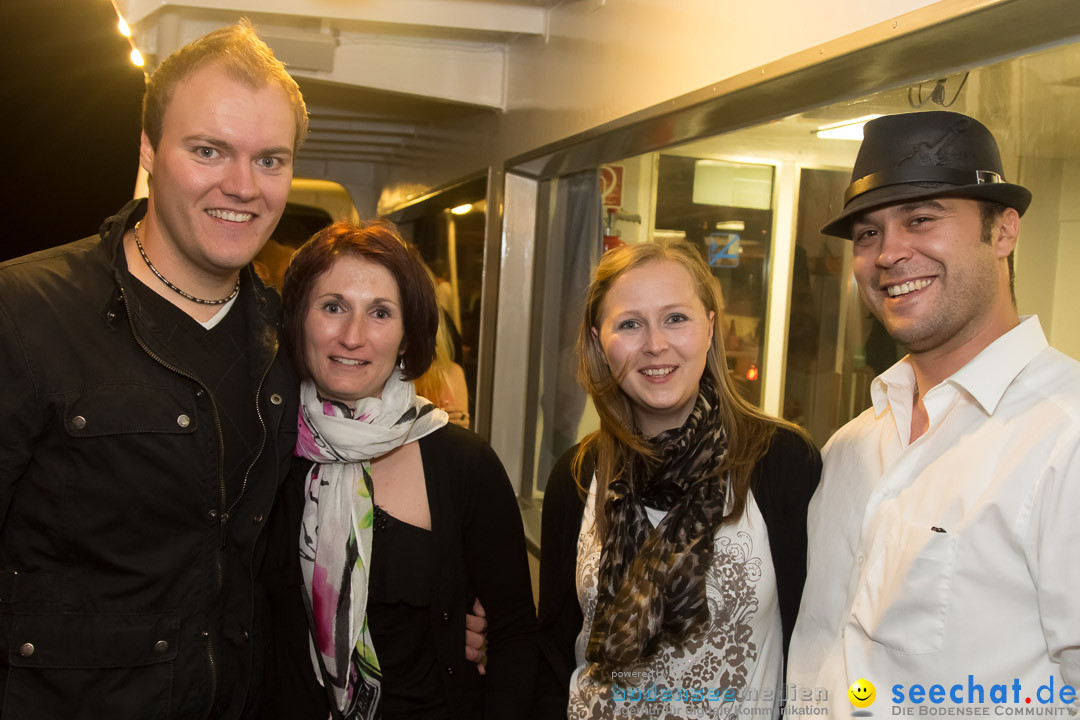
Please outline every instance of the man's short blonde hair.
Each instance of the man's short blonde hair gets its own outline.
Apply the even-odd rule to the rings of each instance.
[[[258,36],[248,20],[243,19],[238,24],[221,28],[199,38],[168,56],[148,78],[143,100],[142,127],[155,150],[162,136],[164,116],[176,85],[207,64],[219,64],[230,77],[255,89],[275,85],[285,93],[294,110],[296,129],[293,150],[298,151],[307,135],[308,125],[307,109],[298,85],[272,51]]]

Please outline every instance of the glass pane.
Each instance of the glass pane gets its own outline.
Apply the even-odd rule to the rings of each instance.
[[[584,297],[591,273],[601,253],[600,211],[601,189],[598,171],[592,170],[557,179],[542,185],[540,207],[550,209],[541,223],[541,232],[546,226],[545,259],[539,270],[535,292],[542,292],[544,300],[539,317],[534,319],[540,326],[540,349],[536,356],[539,369],[539,388],[534,461],[532,467],[536,490],[543,492],[551,468],[560,455],[597,427],[599,422],[584,391],[577,383],[575,343],[584,310]]]
[[[711,267],[725,304],[723,324],[729,368],[740,392],[751,403],[760,405],[767,293],[767,277],[772,236],[773,216],[772,204],[774,169],[771,165],[735,162],[710,153],[695,154],[691,145],[674,154],[661,154],[659,158],[654,236],[681,236],[697,246]]]
[[[486,204],[482,194],[465,203],[459,203],[451,207],[433,207],[422,215],[399,225],[403,236],[416,245],[435,280],[436,294],[452,347],[454,361],[463,369],[468,395],[468,407],[472,412],[475,407],[480,304],[482,285],[484,244],[486,224]]]

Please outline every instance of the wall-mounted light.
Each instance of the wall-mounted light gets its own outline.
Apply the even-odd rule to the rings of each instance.
[[[472,210],[472,204],[466,203],[467,204],[460,205],[450,209],[450,213],[457,215],[462,215],[467,213]]]
[[[130,58],[133,64],[139,67],[143,67],[145,63],[143,58],[140,53],[138,49],[133,47],[130,54]]]
[[[121,35],[129,38],[131,37],[131,33],[130,29],[125,20],[121,17],[119,17],[118,22],[118,29]]]
[[[861,141],[863,137],[863,127],[867,122],[882,116],[881,114],[873,114],[822,126],[812,132],[820,138],[850,140]]]

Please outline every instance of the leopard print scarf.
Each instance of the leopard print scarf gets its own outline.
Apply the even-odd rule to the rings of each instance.
[[[690,631],[708,619],[704,576],[711,560],[715,534],[723,519],[728,482],[716,472],[726,457],[727,440],[720,416],[716,390],[707,376],[702,378],[696,403],[683,427],[666,431],[652,439],[658,459],[650,464],[640,458],[626,474],[610,483],[604,508],[609,529],[602,549],[598,578],[598,596],[586,656],[600,676],[612,669],[636,662],[654,653],[660,642],[681,644]],[[645,506],[668,512],[655,529],[646,516]]]

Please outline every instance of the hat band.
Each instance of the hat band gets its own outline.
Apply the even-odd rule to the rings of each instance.
[[[906,166],[865,176],[851,183],[844,195],[845,205],[859,195],[878,188],[892,185],[919,182],[941,182],[959,186],[1004,183],[1004,179],[998,172],[986,170],[960,170],[944,167]]]

